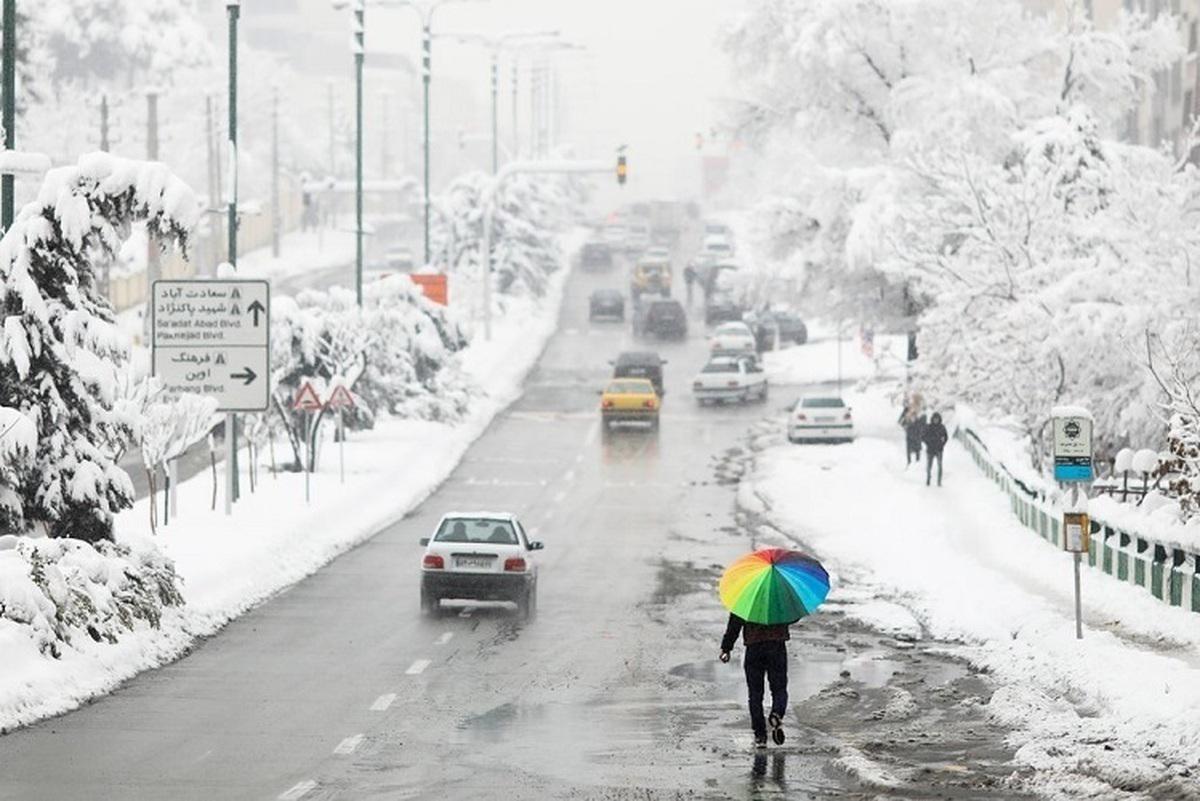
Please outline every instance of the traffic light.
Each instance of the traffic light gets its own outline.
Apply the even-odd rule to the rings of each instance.
[[[627,175],[627,165],[625,155],[622,154],[618,156],[616,171],[617,180],[619,185],[623,185],[626,183]]]

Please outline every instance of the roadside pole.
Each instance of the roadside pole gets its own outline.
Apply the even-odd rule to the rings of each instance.
[[[325,403],[326,408],[336,409],[338,416],[338,428],[337,437],[339,445],[339,466],[340,482],[345,484],[345,425],[344,416],[346,408],[352,408],[356,405],[353,397],[344,384],[338,382],[334,387],[328,399]]]
[[[227,214],[228,246],[228,262],[236,272],[237,256],[237,244],[238,160],[237,137],[237,51],[238,21],[240,13],[240,0],[226,0],[228,20],[228,128],[230,165],[229,170],[230,181]],[[237,453],[238,419],[236,413],[231,411],[226,413],[226,515],[231,514],[233,502],[237,500],[239,494]]]
[[[16,59],[16,0],[3,0],[2,20],[3,32],[3,54],[0,69],[0,90],[3,94],[2,124],[4,129],[4,148],[8,151],[15,150],[15,95],[16,83],[15,79]],[[15,176],[7,172],[0,179],[0,226],[5,234],[12,225],[14,214]]]
[[[313,440],[314,434],[313,428],[314,414],[320,411],[324,406],[315,387],[311,382],[306,380],[299,387],[292,403],[292,410],[301,412],[304,422],[302,435],[303,447],[299,450],[305,479],[305,502],[309,504],[311,497],[310,476],[314,450]]]
[[[1080,407],[1060,406],[1052,409],[1051,418],[1053,433],[1054,477],[1061,485],[1070,484],[1070,498],[1067,502],[1062,525],[1062,548],[1073,554],[1073,577],[1076,638],[1082,639],[1081,569],[1082,555],[1090,551],[1090,521],[1086,509],[1086,492],[1080,494],[1080,485],[1087,486],[1094,478],[1093,449],[1093,420],[1089,411]]]
[[[611,173],[614,169],[612,162],[562,160],[558,161],[515,161],[507,164],[499,170],[483,194],[483,238],[480,262],[482,291],[482,311],[485,339],[490,341],[492,336],[491,287],[491,266],[492,232],[497,197],[505,181],[515,175],[526,174],[579,175]],[[623,185],[627,174],[625,157],[621,155],[616,163],[616,174],[618,182]]]
[[[364,257],[363,228],[363,169],[364,147],[363,114],[363,95],[365,48],[365,0],[354,0],[354,53],[356,92],[356,192],[355,199],[356,221],[356,236],[355,284],[357,304],[361,307],[363,303],[363,261]]]

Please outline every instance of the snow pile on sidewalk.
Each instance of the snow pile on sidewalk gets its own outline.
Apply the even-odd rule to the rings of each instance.
[[[908,342],[904,336],[888,335],[876,335],[870,355],[864,349],[858,336],[845,332],[839,347],[836,331],[813,328],[808,344],[792,346],[764,353],[763,362],[770,382],[782,385],[797,385],[831,383],[841,378],[847,384],[871,377],[903,375]]]
[[[1055,797],[1113,797],[1117,789],[1159,797],[1188,798],[1200,769],[1200,634],[1194,614],[1166,606],[1137,588],[1086,570],[1083,587],[1085,635],[1081,642],[1074,637],[1071,557],[1029,533],[1013,517],[1007,503],[954,441],[946,451],[946,487],[925,487],[924,466],[905,469],[895,410],[879,387],[851,395],[861,436],[853,445],[817,447],[773,446],[761,453],[753,477],[742,485],[741,503],[762,510],[820,556],[839,582],[872,589],[876,597],[905,604],[933,638],[964,643],[966,656],[1000,685],[989,704],[989,712],[1016,730],[1017,760],[1037,769],[1038,790]]]
[[[568,272],[564,268],[551,275],[545,296],[506,298],[504,316],[496,320],[491,342],[478,337],[459,354],[459,369],[476,382],[479,390],[465,415],[452,423],[385,418],[371,431],[351,432],[345,447],[346,483],[339,483],[337,445],[327,438],[321,445],[325,452],[312,482],[312,503],[304,504],[304,475],[295,473],[263,474],[252,495],[245,474],[242,478],[243,495],[231,518],[212,510],[212,476],[204,473],[178,487],[178,510],[154,541],[174,567],[182,584],[183,606],[164,608],[159,628],[137,625],[114,643],[74,645],[57,660],[43,655],[23,624],[19,633],[0,627],[0,728],[9,728],[68,710],[144,670],[178,658],[198,638],[212,633],[237,615],[307,575],[413,509],[449,475],[472,442],[488,427],[495,415],[519,396],[524,379],[555,329]],[[118,548],[148,543],[149,513],[145,499],[117,517]]]

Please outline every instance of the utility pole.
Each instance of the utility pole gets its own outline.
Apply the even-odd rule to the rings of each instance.
[[[356,92],[356,190],[355,204],[356,208],[356,267],[355,282],[357,303],[361,308],[363,301],[363,166],[364,141],[363,120],[363,91],[365,48],[365,0],[355,0],[354,11],[354,49]]]
[[[336,111],[335,102],[334,83],[331,79],[327,84],[328,114],[329,158],[329,177],[332,178],[336,177],[337,170],[336,165]]]
[[[240,10],[240,0],[226,0],[228,16],[228,125],[230,169],[230,181],[228,207],[228,262],[236,272],[237,250],[238,153],[237,146],[237,27]],[[237,414],[226,412],[226,495],[225,510],[227,515],[232,513],[232,503],[238,499],[238,475]]]
[[[156,90],[152,89],[147,92],[146,143],[146,153],[148,161],[157,161],[159,157],[158,104],[158,95]],[[161,278],[161,255],[157,246],[152,237],[148,235],[146,256],[147,278],[146,287],[149,294],[155,282]],[[148,308],[143,314],[144,341],[149,341],[151,337],[151,315]],[[151,295],[147,294],[148,302]]]
[[[16,0],[3,0],[2,21],[3,49],[0,67],[0,89],[3,93],[2,123],[4,130],[4,146],[7,151],[15,150],[15,79],[16,45]],[[5,173],[0,179],[0,225],[6,233],[12,224],[14,209],[15,175]]]
[[[430,97],[432,40],[431,23],[432,8],[422,14],[422,69],[423,91],[423,217],[424,263],[429,265],[431,258],[430,227],[430,210],[431,206],[430,187]]]
[[[101,96],[100,117],[100,150],[107,153],[110,149],[109,109],[107,94]]]
[[[492,141],[491,145],[492,173],[496,174],[498,170],[498,107],[499,85],[499,49],[493,49],[491,55],[490,73],[491,83],[491,98],[492,112],[491,127]]]
[[[280,255],[280,239],[281,217],[279,183],[280,174],[279,145],[279,91],[278,86],[273,86],[272,99],[272,147],[271,156],[272,164],[271,187],[272,256],[277,259]]]
[[[380,94],[381,108],[381,129],[382,133],[380,150],[381,170],[380,177],[385,180],[390,176],[390,142],[392,133],[389,109],[390,92],[384,92]]]
[[[511,113],[512,143],[512,159],[520,159],[519,122],[519,74],[520,70],[518,57],[514,55],[511,71]]]

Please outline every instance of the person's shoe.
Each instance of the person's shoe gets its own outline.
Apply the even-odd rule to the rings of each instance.
[[[768,722],[771,729],[771,739],[777,745],[782,745],[785,741],[786,737],[782,727],[782,718],[777,714],[773,712],[768,717]]]
[[[765,749],[767,746],[767,739],[766,735],[756,735],[754,739],[754,745],[756,749]]]

